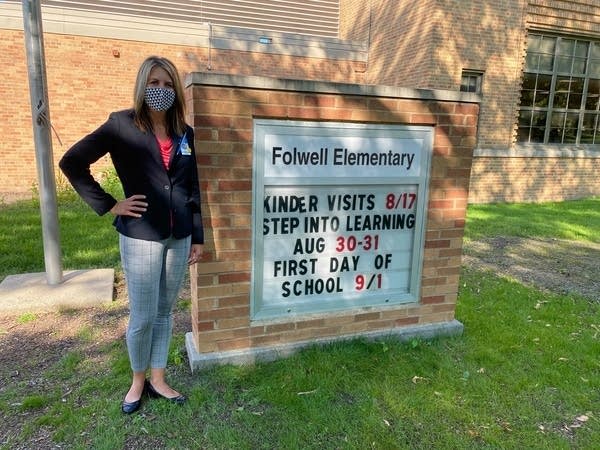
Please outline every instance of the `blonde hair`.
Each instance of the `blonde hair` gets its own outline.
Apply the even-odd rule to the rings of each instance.
[[[137,127],[144,131],[152,131],[152,122],[150,116],[149,109],[145,101],[145,91],[150,73],[155,67],[159,67],[165,70],[172,80],[175,93],[175,100],[173,106],[167,110],[167,132],[171,135],[183,135],[186,129],[185,114],[184,92],[177,69],[173,63],[166,58],[155,56],[149,56],[141,65],[138,71],[134,89],[134,120]]]

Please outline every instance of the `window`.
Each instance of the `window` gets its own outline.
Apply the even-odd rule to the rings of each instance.
[[[572,38],[534,34],[528,36],[528,45],[520,101],[517,142],[529,143],[578,144],[600,144],[600,42],[590,41]]]
[[[480,72],[471,71],[463,70],[461,80],[460,92],[466,92],[481,93],[481,87],[483,74]]]

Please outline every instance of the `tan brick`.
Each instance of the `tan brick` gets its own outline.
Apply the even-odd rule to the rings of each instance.
[[[235,350],[246,349],[250,347],[251,342],[252,342],[250,338],[241,338],[237,339],[231,339],[217,342],[217,347],[218,351],[230,351]]]
[[[249,317],[245,317],[243,318],[227,318],[219,319],[215,321],[215,329],[226,329],[247,328],[250,323]]]
[[[245,306],[241,306],[239,307],[235,307],[219,309],[214,309],[210,311],[205,311],[201,312],[201,316],[207,319],[212,319],[235,318],[246,318],[249,314],[249,307]]]
[[[253,347],[261,347],[275,345],[282,343],[282,336],[279,334],[275,334],[273,335],[267,335],[253,336],[250,340],[250,345]]]
[[[354,322],[354,317],[350,315],[344,315],[342,316],[337,316],[327,317],[324,319],[324,323],[325,327],[336,326]]]
[[[277,324],[265,325],[265,332],[266,334],[286,332],[287,331],[294,330],[295,328],[295,323],[291,322],[287,322],[289,323],[281,323]]]
[[[367,313],[361,313],[357,314],[353,317],[355,322],[377,320],[381,318],[381,313],[379,312],[371,312]]]
[[[400,318],[396,319],[395,322],[396,326],[402,327],[403,326],[413,325],[419,323],[419,317],[417,316],[409,316],[411,317]]]
[[[296,323],[296,328],[300,330],[300,329],[313,328],[323,327],[325,324],[325,320],[321,318],[319,319],[314,319],[310,320],[300,321]]]
[[[226,297],[222,297],[217,300],[215,308],[227,308],[243,306],[249,306],[249,297],[246,295],[237,295],[239,296]]]

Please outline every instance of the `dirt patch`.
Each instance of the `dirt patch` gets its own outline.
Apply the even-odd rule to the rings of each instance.
[[[498,274],[511,277],[526,285],[534,286],[542,290],[562,294],[577,294],[595,301],[600,301],[600,244],[553,239],[532,239],[513,237],[496,237],[465,243],[463,251],[463,263],[470,267],[492,271]]]

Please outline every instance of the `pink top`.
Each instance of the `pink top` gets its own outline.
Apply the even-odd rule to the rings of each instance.
[[[166,140],[160,140],[157,136],[157,140],[160,148],[160,151],[164,166],[168,171],[170,157],[172,150],[173,146],[173,142],[171,138],[169,138]]]

